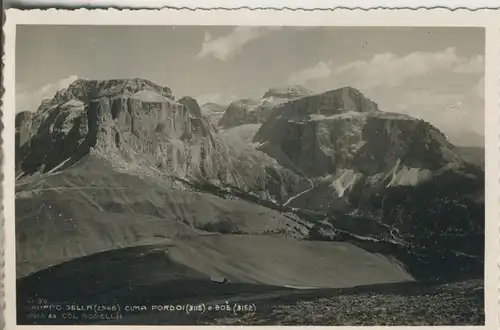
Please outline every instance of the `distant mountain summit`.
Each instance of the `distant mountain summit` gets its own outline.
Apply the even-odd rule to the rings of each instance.
[[[202,105],[202,109],[206,111],[204,112],[213,112],[218,113],[223,112],[227,109],[227,105],[224,105],[212,102],[209,102]]]
[[[277,87],[269,89],[260,100],[246,99],[241,99],[231,103],[217,124],[223,128],[228,128],[241,125],[250,124],[263,123],[268,117],[272,108],[287,101],[305,96],[312,95],[312,92],[301,86],[287,86],[283,87]]]
[[[240,99],[231,103],[223,114],[218,122],[218,126],[225,129],[237,126],[248,124],[262,123],[267,117],[266,109],[268,110],[264,104],[261,100],[244,99]]]
[[[220,118],[222,117],[228,106],[226,105],[218,104],[213,102],[209,102],[204,104],[201,106],[201,112],[203,117],[207,118],[207,120],[215,125],[219,122]]]
[[[270,89],[264,94],[262,98],[276,97],[277,98],[291,99],[311,95],[313,95],[313,92],[302,86],[298,85],[292,85],[290,86],[274,87]]]

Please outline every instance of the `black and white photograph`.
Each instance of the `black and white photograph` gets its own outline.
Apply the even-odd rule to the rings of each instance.
[[[360,326],[485,325],[485,117],[486,31],[484,27],[364,26],[136,25],[91,25],[17,25],[15,40],[15,139],[15,245],[16,323],[20,325],[285,325]]]

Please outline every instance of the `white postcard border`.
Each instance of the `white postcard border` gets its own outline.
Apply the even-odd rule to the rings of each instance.
[[[66,25],[229,25],[300,26],[410,26],[484,27],[486,31],[485,105],[486,109],[486,169],[485,178],[486,208],[485,303],[486,325],[465,328],[499,329],[499,243],[500,239],[499,212],[499,142],[500,58],[500,12],[489,10],[473,11],[463,10],[451,11],[446,9],[394,10],[337,10],[329,11],[251,10],[247,9],[235,10],[138,10],[89,10],[83,9],[71,11],[50,9],[24,11],[11,9],[6,11],[5,36],[3,118],[4,128],[2,132],[4,158],[3,167],[4,245],[4,269],[5,313],[6,329],[28,329],[34,326],[16,326],[15,305],[15,249],[14,190],[15,98],[15,35],[16,25],[25,24]],[[37,329],[71,329],[73,326],[36,326]],[[88,326],[93,329],[107,329],[113,327],[101,326]],[[180,328],[177,326],[155,326],[155,328]],[[204,325],[203,329],[215,329],[220,327]],[[139,326],[119,326],[129,328],[143,328]],[[418,327],[426,329],[436,329],[436,327]],[[453,327],[437,327],[440,329]]]

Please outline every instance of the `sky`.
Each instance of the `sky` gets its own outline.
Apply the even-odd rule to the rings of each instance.
[[[200,103],[213,102],[225,104],[240,98],[260,98],[271,87],[299,84],[317,93],[345,86],[355,87],[367,97],[378,103],[382,110],[403,113],[429,121],[451,138],[466,146],[471,135],[484,135],[484,61],[485,37],[483,28],[464,28],[324,27],[170,26],[18,26],[16,41],[16,111],[35,110],[43,99],[52,97],[56,91],[67,86],[77,78],[92,79],[144,78],[171,88],[175,97],[192,96]]]

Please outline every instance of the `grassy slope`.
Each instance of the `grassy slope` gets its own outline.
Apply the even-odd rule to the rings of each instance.
[[[202,273],[224,276],[234,282],[253,283],[281,286],[326,287],[348,287],[369,284],[398,282],[412,280],[410,276],[395,263],[383,256],[369,253],[349,243],[337,242],[326,242],[300,241],[277,237],[254,236],[216,235],[178,240],[175,247],[171,252],[173,260],[191,267]]]
[[[21,277],[33,272],[67,260],[107,250],[136,245],[147,244],[154,240],[172,239],[181,236],[197,235],[199,231],[192,228],[202,228],[217,229],[224,232],[241,232],[255,234],[266,232],[277,232],[290,237],[303,237],[305,229],[279,213],[261,206],[238,200],[226,200],[211,195],[173,189],[164,185],[157,180],[119,173],[113,170],[105,163],[96,158],[89,157],[69,170],[31,182],[25,182],[18,190],[16,201],[17,275]]]

